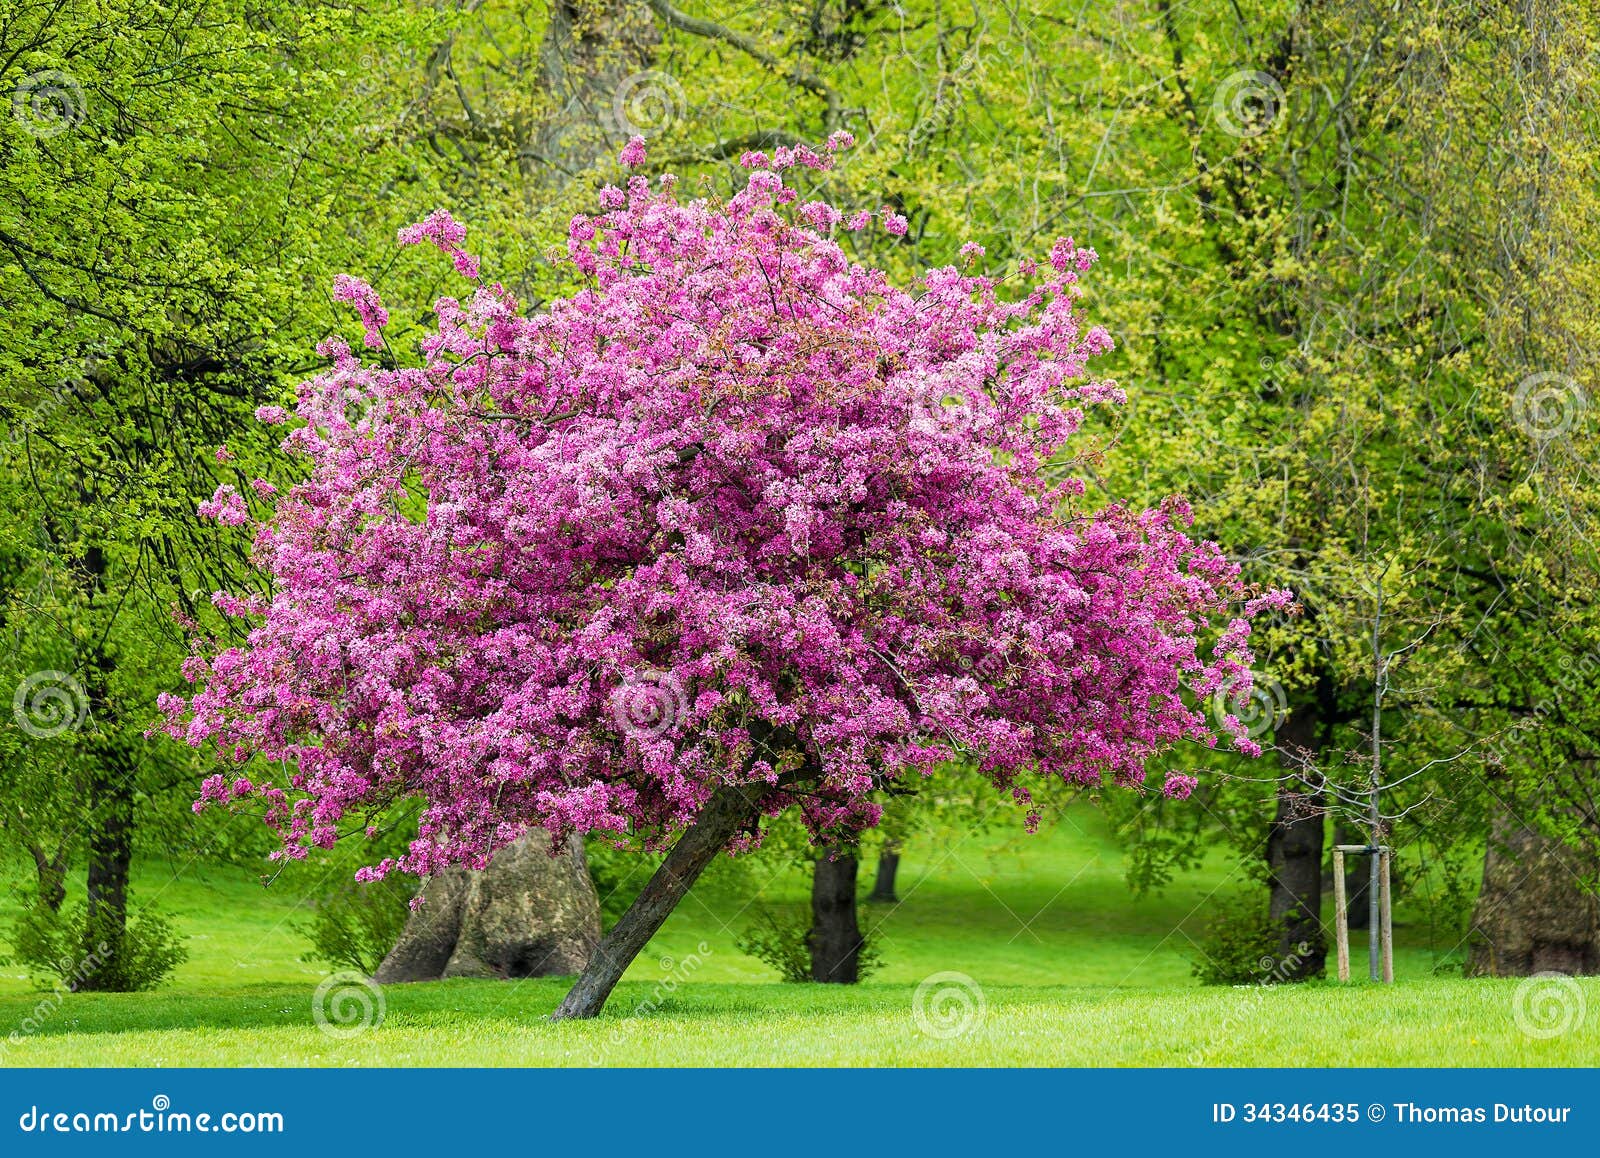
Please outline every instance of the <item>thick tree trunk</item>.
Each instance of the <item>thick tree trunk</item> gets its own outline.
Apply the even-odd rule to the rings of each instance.
[[[758,811],[761,785],[720,788],[698,815],[695,824],[685,831],[631,906],[600,943],[580,977],[552,1015],[553,1020],[596,1017],[632,960],[640,953],[712,860]]]
[[[1517,820],[1505,807],[1499,807],[1493,819],[1485,853],[1483,884],[1473,917],[1469,972],[1474,975],[1523,976],[1549,971],[1575,975],[1600,973],[1600,901],[1581,884],[1594,876],[1597,866],[1589,859]]]
[[[72,984],[74,989],[90,991],[130,991],[134,985],[127,968],[128,890],[133,847],[136,762],[118,736],[121,719],[110,690],[117,662],[103,645],[94,651],[86,668],[89,726],[95,730],[87,749],[90,765],[86,788],[89,822],[86,882],[86,921],[81,949],[83,963],[94,962],[94,968],[80,968]],[[87,547],[80,563],[92,601],[103,593],[107,564],[103,550],[96,546]]]
[[[423,904],[413,911],[397,943],[380,966],[375,979],[383,984],[460,977],[519,978],[577,973],[586,966],[601,935],[599,902],[587,869],[581,841],[574,837],[557,856],[550,856],[551,838],[538,828],[498,852],[481,873],[455,867],[432,878],[423,890]]]
[[[92,816],[89,835],[86,883],[86,922],[81,950],[84,962],[95,962],[94,967],[79,970],[72,984],[76,990],[121,992],[133,987],[127,972],[126,950],[129,880],[132,852],[134,792],[130,762],[116,744],[92,744],[94,762],[88,783],[88,795]]]
[[[897,845],[891,842],[884,845],[877,862],[874,886],[868,900],[877,903],[896,903],[898,899],[896,891],[896,880],[900,857]]]
[[[825,854],[815,862],[812,892],[813,923],[808,938],[813,981],[854,985],[859,979],[859,959],[862,941],[857,915],[858,858],[851,852],[837,850],[831,855]]]
[[[655,136],[686,111],[679,106],[683,91],[671,77],[650,72],[662,35],[649,7],[629,0],[551,0],[549,21],[540,53],[540,86],[553,105],[524,153],[528,161],[542,164],[544,179],[560,185],[636,133]]]
[[[1319,732],[1315,706],[1307,704],[1292,714],[1276,736],[1286,777],[1279,787],[1274,818],[1268,837],[1267,854],[1270,888],[1270,916],[1280,929],[1277,953],[1279,975],[1286,979],[1302,979],[1320,975],[1324,968],[1326,949],[1321,922],[1321,894],[1325,820],[1324,802],[1316,792],[1307,790],[1294,774],[1302,768],[1305,753],[1314,750]]]

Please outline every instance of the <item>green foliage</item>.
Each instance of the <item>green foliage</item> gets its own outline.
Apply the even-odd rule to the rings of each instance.
[[[41,984],[50,976],[69,989],[90,988],[103,991],[130,992],[153,989],[167,980],[174,969],[189,958],[182,937],[168,920],[150,908],[141,911],[129,921],[122,939],[114,951],[103,942],[90,946],[86,905],[80,903],[56,912],[38,904],[26,908],[15,921],[12,934],[14,956]]]
[[[296,929],[310,941],[312,947],[300,959],[309,962],[323,962],[373,975],[399,938],[410,912],[409,904],[414,892],[412,879],[399,875],[390,875],[377,882],[350,882],[316,903],[314,915],[309,922],[297,924]]]
[[[781,917],[763,908],[735,943],[739,951],[758,960],[776,970],[785,982],[805,982],[811,980],[811,964],[808,946],[809,922],[801,916]]]
[[[1210,906],[1205,929],[1197,943],[1199,954],[1193,964],[1193,974],[1203,985],[1271,984],[1279,980],[1284,961],[1277,955],[1280,927],[1269,916],[1265,895],[1257,892],[1222,897]]]
[[[590,877],[595,886],[600,906],[603,927],[609,930],[627,909],[659,863],[660,857],[626,846],[619,847],[620,842],[603,837],[585,841],[585,854]],[[739,863],[722,857],[709,871],[727,871],[728,866]]]
[[[757,913],[755,921],[744,930],[735,943],[739,951],[760,961],[778,972],[783,981],[797,984],[813,980],[809,945],[810,921],[803,915],[781,916],[763,907]],[[883,963],[872,933],[864,931],[857,959],[858,978],[863,980],[880,968]]]

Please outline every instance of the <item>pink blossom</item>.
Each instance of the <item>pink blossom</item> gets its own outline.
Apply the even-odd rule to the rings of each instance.
[[[231,485],[225,484],[218,487],[212,498],[198,504],[197,513],[203,517],[213,518],[224,525],[240,525],[248,521],[248,511],[242,495]]]
[[[646,142],[642,136],[635,136],[624,146],[618,158],[622,164],[629,167],[636,167],[641,166],[646,162],[647,156]]]
[[[334,299],[353,302],[364,325],[364,341],[369,348],[382,346],[381,328],[389,322],[389,315],[376,291],[365,281],[345,274],[335,276],[333,293]]]
[[[466,227],[456,221],[447,211],[436,210],[423,220],[401,229],[397,237],[402,244],[411,245],[429,241],[452,258],[455,269],[465,277],[476,280],[479,276],[479,260],[461,248],[466,236]]]
[[[1168,772],[1163,785],[1163,794],[1169,798],[1187,800],[1198,785],[1198,780],[1195,776],[1174,772]]]
[[[1282,598],[1251,593],[1220,546],[1192,536],[1181,503],[1153,510],[1085,504],[1081,478],[1058,478],[1094,408],[1118,403],[1122,391],[1094,373],[1111,337],[1082,316],[1077,283],[1094,253],[1066,240],[1016,286],[941,266],[907,287],[849,258],[825,230],[844,216],[820,201],[794,206],[782,173],[824,155],[797,147],[752,165],[744,187],[726,201],[684,199],[639,177],[602,191],[598,212],[571,220],[565,249],[580,288],[532,312],[495,284],[440,301],[417,368],[365,364],[340,341],[324,344],[333,366],[303,386],[285,450],[304,460],[291,487],[255,490],[269,510],[254,549],[272,600],[219,593],[217,606],[248,621],[248,635],[190,658],[193,695],[162,697],[166,731],[236,767],[202,784],[200,804],[228,804],[244,781],[293,860],[402,798],[421,804],[419,833],[404,855],[363,869],[363,879],[482,863],[522,831],[634,833],[660,845],[727,783],[756,785],[765,817],[793,808],[819,840],[876,824],[884,781],[934,776],[959,756],[1038,823],[1030,783],[1144,785],[1148,763],[1180,744],[1248,743],[1236,725],[1213,730],[1191,687],[1217,688],[1248,675],[1249,618]],[[441,211],[401,233],[463,261],[465,229]],[[224,486],[201,510],[228,523],[247,519],[242,495]],[[353,278],[344,291],[376,320],[376,304]],[[1173,774],[1163,791],[1186,796],[1194,778]],[[282,408],[261,407],[261,422],[283,423]]]

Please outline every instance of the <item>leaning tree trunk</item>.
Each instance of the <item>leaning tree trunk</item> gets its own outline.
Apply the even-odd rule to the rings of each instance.
[[[495,854],[487,868],[478,873],[455,867],[430,878],[398,941],[378,969],[375,979],[383,984],[455,977],[519,978],[577,973],[587,965],[601,934],[599,903],[578,838],[569,839],[564,850],[552,857],[550,836],[536,828]]]
[[[1279,929],[1276,971],[1281,978],[1297,980],[1321,975],[1327,954],[1321,923],[1321,895],[1325,810],[1320,794],[1305,785],[1299,774],[1318,737],[1316,709],[1308,704],[1290,716],[1276,736],[1285,775],[1278,788],[1275,816],[1269,833],[1267,850],[1270,890],[1270,917]]]
[[[632,960],[641,952],[712,860],[759,811],[759,793],[765,785],[723,787],[716,792],[698,815],[694,824],[685,831],[624,915],[600,943],[585,970],[552,1015],[553,1020],[596,1017]]]
[[[896,891],[896,881],[900,858],[898,845],[892,842],[886,842],[881,851],[877,862],[874,887],[867,900],[877,903],[896,903],[898,899]]]
[[[858,859],[853,852],[836,850],[818,858],[814,866],[812,897],[813,923],[807,938],[813,981],[854,985],[859,979],[859,958],[863,943],[857,916],[857,893]]]
[[[1473,914],[1469,974],[1519,977],[1552,970],[1573,975],[1600,973],[1600,903],[1581,883],[1593,877],[1597,867],[1590,859],[1518,820],[1502,805],[1496,809],[1486,847],[1482,888]]]

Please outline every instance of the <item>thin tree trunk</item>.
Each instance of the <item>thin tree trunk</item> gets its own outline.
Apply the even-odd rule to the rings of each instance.
[[[720,788],[677,842],[622,918],[603,938],[580,977],[552,1015],[553,1020],[596,1017],[632,960],[641,952],[716,855],[758,810],[762,784]]]
[[[64,842],[52,858],[42,845],[29,840],[27,847],[36,867],[37,889],[38,902],[52,913],[59,913],[66,896],[67,848]]]
[[[896,878],[900,860],[899,846],[892,842],[886,842],[877,860],[874,887],[867,900],[877,903],[894,903],[898,901],[896,890]]]
[[[1364,858],[1352,855],[1346,861],[1345,882],[1349,928],[1360,930],[1369,927],[1369,899],[1370,872]],[[1335,827],[1335,843],[1351,845],[1367,843],[1368,833],[1341,820]]]
[[[859,959],[862,941],[857,915],[858,858],[851,852],[837,850],[830,855],[826,853],[815,862],[812,892],[813,923],[808,937],[813,981],[854,985],[859,979]]]

